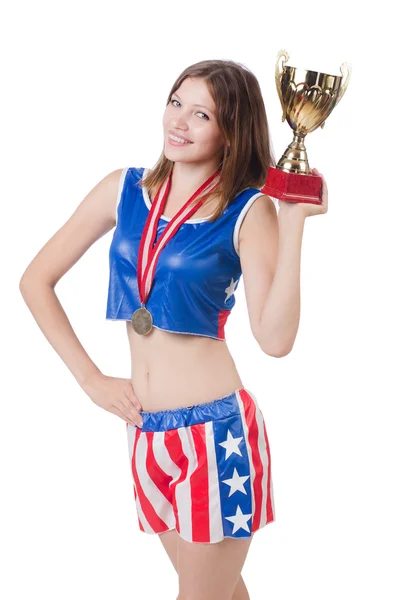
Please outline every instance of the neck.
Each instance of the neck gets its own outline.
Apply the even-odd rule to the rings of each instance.
[[[191,163],[175,162],[173,168],[171,189],[173,194],[187,198],[191,196],[218,168],[218,164],[215,160],[211,162],[199,163]]]

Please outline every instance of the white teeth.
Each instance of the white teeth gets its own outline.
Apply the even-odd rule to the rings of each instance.
[[[173,140],[178,142],[181,143],[189,144],[191,142],[187,141],[186,141],[169,133],[169,137]]]

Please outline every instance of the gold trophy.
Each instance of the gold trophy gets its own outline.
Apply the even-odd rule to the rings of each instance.
[[[261,190],[265,194],[285,201],[321,204],[321,197],[322,177],[311,175],[305,144],[305,136],[319,127],[323,128],[327,118],[343,96],[350,80],[351,68],[347,63],[343,63],[340,68],[342,75],[338,76],[309,70],[300,69],[284,65],[289,58],[289,54],[285,50],[281,50],[278,54],[276,63],[275,76],[277,90],[283,112],[282,117],[282,123],[286,119],[294,133],[294,138],[283,154],[276,167],[269,167],[265,184]],[[284,57],[280,70],[280,57]]]

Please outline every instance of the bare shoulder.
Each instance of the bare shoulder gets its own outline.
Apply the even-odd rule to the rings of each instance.
[[[120,168],[109,173],[100,181],[96,185],[89,193],[86,197],[87,199],[90,194],[94,197],[97,204],[101,204],[105,212],[107,211],[109,220],[114,226],[116,222],[116,210],[119,197],[119,186],[124,169]]]
[[[255,199],[245,215],[240,228],[239,237],[240,241],[253,237],[257,234],[263,234],[266,230],[273,229],[278,226],[277,211],[276,207],[272,199],[267,195],[262,194]]]
[[[22,276],[25,281],[29,279],[41,280],[55,287],[60,278],[75,264],[88,249],[95,242],[114,227],[116,222],[116,210],[119,192],[120,179],[124,169],[120,168],[110,172],[95,185],[82,200],[70,217],[61,227],[47,242],[29,264]]]

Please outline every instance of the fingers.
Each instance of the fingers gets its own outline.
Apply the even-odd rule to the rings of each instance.
[[[141,415],[137,410],[133,409],[132,409],[128,412],[129,418],[130,419],[132,419],[133,424],[134,424],[139,427],[142,428],[143,424],[143,420]]]
[[[130,399],[126,396],[120,399],[120,403],[118,406],[121,411],[125,414],[128,420],[132,420],[134,424],[141,426],[142,422],[142,418],[140,414],[141,408],[136,407],[135,403],[131,403]]]
[[[309,170],[312,175],[319,176],[322,178],[322,184],[325,189],[327,185],[323,175],[315,168]]]
[[[327,184],[324,177],[318,170],[314,168],[313,171],[313,175],[320,176],[322,180],[321,197],[322,204],[324,209],[324,213],[328,211],[328,189]]]
[[[142,418],[138,411],[133,412],[129,411],[122,406],[114,406],[112,411],[121,418],[128,423],[134,426],[142,427],[143,423]]]
[[[322,183],[323,189],[327,190],[327,184],[323,175],[315,168],[313,170],[313,175],[320,176],[322,179]]]
[[[130,382],[128,382],[124,389],[124,398],[119,399],[121,403],[118,408],[127,415],[130,420],[131,418],[133,422],[139,426],[142,426],[142,418],[140,414],[142,407],[138,399],[134,393],[132,386]]]
[[[310,170],[311,173],[316,176],[320,176],[323,180],[323,183],[325,183],[325,181],[323,175],[317,170],[319,169],[314,168]]]
[[[131,382],[128,382],[124,389],[125,396],[131,401],[137,410],[142,410],[142,407],[137,397],[134,392]]]
[[[324,209],[324,212],[327,212],[328,208],[328,191],[327,184],[323,175],[319,172],[317,168],[309,168],[309,174],[310,174],[317,177],[321,177],[321,203]]]

